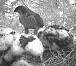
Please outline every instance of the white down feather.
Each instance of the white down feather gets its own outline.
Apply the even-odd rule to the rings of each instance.
[[[13,31],[15,31],[11,28],[8,27],[6,28],[2,31],[2,33],[7,34],[9,34]]]
[[[35,55],[41,55],[43,53],[44,49],[42,43],[35,34],[34,38],[37,38],[31,42],[28,42],[28,44],[25,48],[25,49]]]

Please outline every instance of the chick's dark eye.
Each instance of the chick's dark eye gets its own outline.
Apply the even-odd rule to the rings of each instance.
[[[2,35],[4,34],[0,34],[0,37],[4,36]]]
[[[13,31],[9,34],[13,34],[14,36],[15,32]]]

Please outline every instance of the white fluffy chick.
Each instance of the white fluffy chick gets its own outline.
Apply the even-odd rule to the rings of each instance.
[[[5,44],[12,45],[14,39],[13,35],[9,34],[7,36],[6,34],[3,38],[4,43],[5,41]]]
[[[8,27],[6,28],[1,32],[4,34],[9,34],[13,31],[15,31],[11,28]]]
[[[42,43],[38,38],[36,35],[32,36],[36,39],[31,42],[28,42],[28,44],[25,48],[25,49],[34,55],[38,56],[42,55],[42,54],[44,50],[43,44]]]
[[[17,32],[14,36],[15,40],[14,39],[13,45],[11,49],[11,52],[15,55],[21,55],[23,52],[24,51],[23,48],[20,47],[19,41],[20,37],[22,34],[18,33]]]
[[[12,44],[17,45],[19,44],[19,39],[21,35],[20,33],[16,32],[14,36],[14,43]]]
[[[63,29],[64,30],[60,30],[58,31],[59,33],[59,38],[63,38],[62,39],[69,36],[69,35],[67,31]]]
[[[25,50],[18,45],[14,45],[11,47],[11,51],[13,55],[17,56],[22,55],[22,54],[24,51]]]
[[[0,38],[0,50],[4,50],[7,49],[7,48],[12,46],[13,40],[13,35],[9,34],[7,35],[6,35]]]

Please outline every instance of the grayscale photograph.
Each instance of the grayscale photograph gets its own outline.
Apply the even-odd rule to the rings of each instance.
[[[0,66],[76,66],[76,0],[0,0]]]

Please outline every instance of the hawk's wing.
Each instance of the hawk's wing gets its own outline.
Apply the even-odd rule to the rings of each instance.
[[[39,27],[43,27],[44,25],[43,20],[40,16],[39,14],[35,14],[34,16],[36,20]]]

